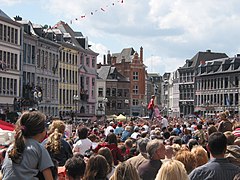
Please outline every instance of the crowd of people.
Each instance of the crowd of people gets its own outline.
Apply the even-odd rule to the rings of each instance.
[[[25,111],[20,117],[15,125],[15,140],[7,147],[1,149],[1,175],[0,179],[6,180],[25,179],[43,179],[50,180],[57,179],[62,180],[66,179],[71,180],[141,180],[240,180],[240,122],[236,119],[231,119],[228,111],[220,113],[217,120],[204,120],[199,118],[191,120],[186,120],[179,118],[171,118],[164,116],[160,118],[145,120],[140,118],[133,120],[120,122],[113,120],[101,124],[97,121],[88,126],[83,123],[75,124],[56,119],[49,123],[47,123],[45,115],[38,111]]]

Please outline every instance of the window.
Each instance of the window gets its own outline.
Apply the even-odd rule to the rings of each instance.
[[[110,96],[110,88],[106,88],[106,96]]]
[[[134,85],[133,89],[133,93],[136,94],[138,94],[138,85]]]
[[[14,28],[11,28],[11,43],[14,43]]]
[[[95,86],[95,78],[92,78],[92,86]]]
[[[0,24],[0,40],[4,39],[3,38],[3,24]]]
[[[18,44],[18,31],[19,30],[15,29],[15,44]]]
[[[122,97],[122,94],[123,90],[122,89],[118,89],[117,91],[117,95],[118,97]]]
[[[112,88],[112,96],[116,96],[116,88]]]
[[[138,99],[133,99],[132,101],[132,105],[135,106],[137,106],[139,103]]]
[[[32,46],[32,64],[35,64],[35,46]]]
[[[11,29],[12,28],[8,27],[7,40],[9,43],[10,41]]]
[[[99,97],[103,97],[103,88],[98,88],[98,95]]]
[[[89,57],[87,57],[86,60],[86,64],[89,68]]]
[[[27,51],[26,53],[27,47],[26,49],[27,46],[25,42],[23,45],[23,62],[26,63],[26,55]]]
[[[4,25],[3,34],[3,40],[6,41],[7,33],[7,27],[8,26]]]
[[[27,55],[27,63],[30,64],[31,50],[31,46],[32,45],[28,44]]]
[[[95,68],[95,65],[96,61],[94,57],[92,59],[92,68]]]
[[[133,80],[138,80],[138,72],[133,72]]]

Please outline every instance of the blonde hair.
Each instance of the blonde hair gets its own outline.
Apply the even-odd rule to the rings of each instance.
[[[45,146],[48,151],[54,154],[56,154],[60,153],[61,146],[61,142],[62,134],[58,132],[58,129],[56,129],[55,128],[54,133],[50,134],[49,138],[48,136],[48,141]]]
[[[140,180],[140,178],[138,174],[137,170],[132,164],[127,162],[122,162],[124,163],[120,163],[116,168],[113,175],[110,178],[110,180]]]
[[[196,146],[194,146],[191,151],[195,157],[196,159],[196,167],[198,167],[207,163],[208,161],[208,156],[207,152],[202,146],[198,145]]]
[[[60,120],[54,120],[50,126],[50,131],[49,132],[50,134],[54,132],[56,128],[57,130],[58,128],[58,132],[62,134],[64,134],[65,130],[65,126],[66,127],[64,122]]]
[[[155,180],[189,180],[187,173],[184,167],[184,164],[177,160],[172,159],[168,161],[167,161],[164,163],[163,164],[158,172]]]

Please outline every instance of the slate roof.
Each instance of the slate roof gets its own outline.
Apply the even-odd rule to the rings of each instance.
[[[182,67],[179,69],[186,68],[194,68],[198,67],[201,61],[206,61],[204,62],[210,61],[216,59],[224,58],[228,58],[228,56],[224,53],[219,53],[208,51],[204,52],[199,52],[191,59],[187,61],[191,62],[191,64],[189,67],[187,63]]]
[[[5,18],[8,19],[13,20],[11,18],[0,9],[0,16]]]
[[[133,56],[135,52],[136,51],[132,48],[125,48],[120,52],[122,53],[113,53],[112,56],[115,57],[116,57],[116,63],[121,63],[123,58],[124,60],[125,58],[125,62],[131,62],[133,58]]]
[[[106,65],[102,66],[98,69],[97,68],[98,77],[104,80],[112,79],[120,81],[129,81],[129,79],[125,77],[117,71],[116,67],[110,66],[104,66]],[[115,72],[116,76],[115,78],[111,78],[113,77],[110,75],[114,74]]]

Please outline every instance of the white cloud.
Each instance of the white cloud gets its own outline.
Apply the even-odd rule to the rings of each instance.
[[[103,65],[103,55],[106,55],[108,51],[108,48],[104,46],[105,45],[99,43],[97,44],[89,41],[89,44],[93,45],[91,46],[91,50],[93,50],[95,52],[99,53],[98,57],[97,58],[97,63],[100,63],[100,61]]]
[[[185,59],[190,59],[199,51],[203,51],[210,49],[215,52],[223,52],[232,55],[239,53],[240,45],[238,41],[240,37],[238,30],[240,27],[240,0],[232,0],[228,1],[224,0],[203,0],[199,1],[195,0],[175,0],[171,1],[167,0],[130,0],[124,0],[124,3],[119,3],[118,0],[87,0],[83,1],[75,0],[41,0],[42,9],[47,10],[46,15],[50,17],[59,18],[56,22],[62,20],[69,23],[71,19],[74,23],[69,25],[75,30],[82,32],[92,43],[92,49],[99,53],[98,62],[102,60],[103,54],[106,54],[109,49],[111,53],[120,52],[123,48],[132,47],[139,52],[141,45],[144,49],[144,61],[148,67],[148,70],[157,72],[172,71],[185,64]],[[0,0],[5,3],[9,2],[21,2],[20,0]],[[153,65],[151,67],[151,59],[154,59]],[[86,15],[85,19],[80,17]],[[106,10],[102,12],[101,8]]]
[[[0,0],[0,4],[5,5],[12,6],[16,4],[18,4],[22,2],[22,0]]]

